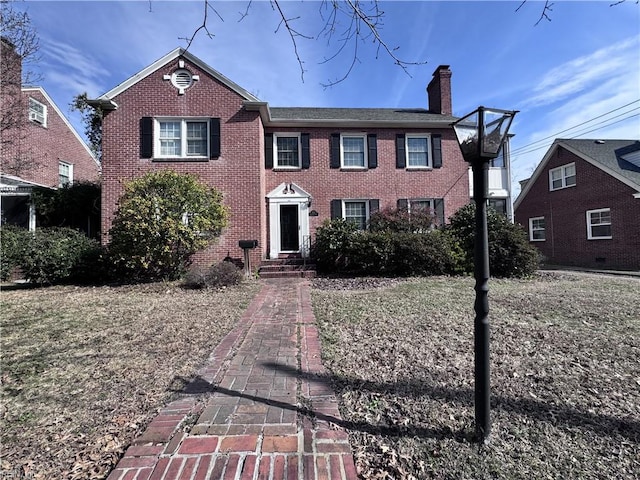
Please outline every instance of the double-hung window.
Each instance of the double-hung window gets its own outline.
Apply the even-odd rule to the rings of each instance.
[[[546,241],[545,224],[545,217],[535,217],[529,219],[529,241]]]
[[[603,209],[591,210],[586,212],[587,232],[587,237],[589,240],[602,239],[612,239],[611,222],[611,212],[609,208],[605,208]]]
[[[62,187],[66,185],[71,185],[73,182],[73,165],[65,162],[59,161],[59,187]]]
[[[341,137],[341,157],[342,159],[341,168],[367,168],[367,138],[365,134],[343,134]]]
[[[431,158],[430,145],[431,144],[429,135],[413,134],[407,134],[406,137],[406,149],[405,149],[407,157],[406,162],[407,168],[428,168],[432,166]]]
[[[178,158],[182,157],[197,158],[208,158],[209,154],[209,122],[205,119],[156,119],[156,157],[161,158]]]
[[[368,202],[363,200],[343,200],[343,211],[344,219],[349,222],[355,223],[360,230],[365,230],[366,228],[369,215]]]
[[[576,185],[576,174],[575,163],[572,163],[550,170],[549,173],[550,191],[558,190]]]
[[[274,139],[276,155],[274,155],[275,159],[275,168],[301,168],[301,154],[301,138],[300,134],[274,134]]]
[[[32,98],[29,98],[29,120],[39,124],[46,127],[47,123],[47,106]]]
[[[434,203],[433,199],[409,199],[407,203],[407,208],[410,213],[416,213],[421,211],[425,211],[429,212],[434,209]]]

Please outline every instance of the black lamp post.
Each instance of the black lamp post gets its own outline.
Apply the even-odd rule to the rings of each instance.
[[[475,219],[474,268],[476,299],[474,307],[476,315],[474,323],[475,409],[476,439],[481,442],[487,442],[490,431],[490,396],[489,325],[488,282],[490,275],[487,218],[487,198],[489,161],[497,157],[506,137],[516,111],[509,111],[481,107],[452,124],[465,161],[471,164],[473,177],[473,195],[476,206]]]

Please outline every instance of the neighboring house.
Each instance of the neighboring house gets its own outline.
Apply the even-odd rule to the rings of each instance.
[[[427,88],[429,108],[276,108],[260,100],[183,49],[176,49],[91,103],[106,111],[103,122],[102,203],[102,230],[106,236],[111,226],[124,183],[146,172],[168,168],[180,172],[196,174],[203,182],[222,191],[231,215],[229,225],[217,243],[196,258],[196,262],[211,263],[226,257],[242,258],[239,240],[258,240],[258,248],[252,252],[252,262],[286,256],[307,256],[315,230],[327,219],[340,217],[353,221],[364,229],[370,214],[386,207],[431,208],[441,224],[469,201],[469,176],[452,128],[451,72],[447,65],[437,68]]]
[[[527,229],[530,242],[539,249],[548,264],[618,269],[640,270],[640,140],[618,140],[556,139],[534,172],[531,178],[524,182],[522,190],[515,202],[516,221]]]
[[[488,173],[487,195],[488,201],[488,206],[492,207],[498,212],[505,215],[512,222],[514,217],[513,212],[512,190],[510,158],[510,140],[514,135],[508,134],[504,144],[496,158],[491,160]],[[470,197],[473,198],[473,173],[470,166],[469,173]]]
[[[2,145],[0,152],[0,187],[2,224],[14,224],[34,230],[36,226],[36,215],[30,199],[32,188],[37,187],[55,188],[78,181],[99,181],[99,164],[88,147],[42,87],[21,87],[20,82],[21,73],[20,58],[6,41],[2,39],[3,70],[2,79],[3,84],[1,110],[3,119],[1,135]],[[7,70],[10,63],[14,70]]]

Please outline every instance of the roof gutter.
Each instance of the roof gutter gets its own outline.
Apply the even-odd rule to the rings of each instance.
[[[115,110],[119,107],[113,100],[105,98],[99,98],[97,99],[87,99],[87,104],[94,108],[99,108],[105,111],[110,111]]]
[[[267,127],[289,127],[293,128],[300,127],[349,127],[353,128],[362,127],[381,128],[390,126],[397,128],[450,128],[451,120],[436,122],[413,121],[401,120],[397,121],[383,120],[338,119],[304,119],[300,118],[282,119],[272,118],[268,102],[243,101],[243,105],[246,111],[255,111],[259,112],[263,125]]]

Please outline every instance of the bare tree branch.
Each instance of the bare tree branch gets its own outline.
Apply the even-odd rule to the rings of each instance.
[[[344,75],[322,86],[326,87],[333,86],[345,80],[359,61],[358,54],[360,42],[372,39],[373,43],[377,45],[377,51],[376,58],[379,58],[379,53],[381,49],[393,60],[394,64],[402,68],[405,73],[409,76],[408,66],[425,64],[425,61],[408,61],[400,59],[396,54],[397,48],[392,48],[385,42],[380,33],[383,24],[384,12],[380,10],[378,1],[374,0],[370,9],[366,11],[361,0],[331,0],[332,11],[325,23],[320,33],[326,35],[329,44],[336,31],[336,26],[339,22],[339,16],[349,18],[349,24],[343,33],[341,39],[337,42],[341,45],[336,52],[321,63],[326,63],[339,55],[349,43],[353,43],[354,57]],[[328,1],[324,0],[323,5],[327,9]]]
[[[187,45],[184,50],[188,50],[191,46],[196,37],[200,31],[204,30],[208,38],[213,38],[215,35],[209,31],[208,26],[208,16],[209,10],[213,11],[218,17],[221,21],[225,21],[224,20],[214,7],[211,5],[210,0],[204,0],[204,5],[203,22],[194,32],[190,38],[181,37],[179,39],[187,41]]]
[[[548,20],[546,21],[551,21],[551,19],[547,12],[551,12],[552,10],[552,6],[555,5],[548,0],[545,0],[545,4],[540,17],[536,23],[535,26],[536,26],[544,19]]]
[[[284,25],[288,32],[293,45],[294,53],[298,62],[301,72],[301,79],[304,83],[304,75],[305,71],[302,60],[299,53],[296,37],[310,39],[314,38],[301,33],[292,27],[292,21],[300,19],[299,17],[291,18],[292,19],[287,18],[282,9],[278,0],[271,0],[272,7],[279,12],[281,20],[275,31],[276,34],[282,25]]]
[[[22,85],[33,85],[41,80],[42,76],[32,68],[40,59],[39,53],[40,44],[36,31],[27,13],[13,8],[14,2],[6,0],[0,0],[0,29],[2,36],[0,43],[0,72],[2,73],[0,93],[0,151],[2,155],[2,163],[0,167],[3,171],[18,175],[38,167],[40,161],[35,159],[31,151],[32,145],[26,141],[26,132],[28,105],[28,97],[22,94]]]

